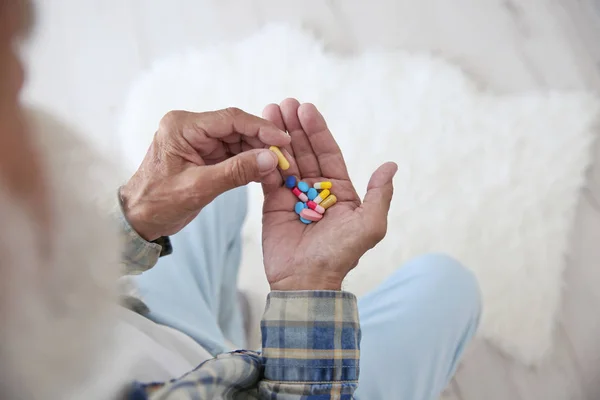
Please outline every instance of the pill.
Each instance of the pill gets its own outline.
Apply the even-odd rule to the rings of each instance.
[[[308,201],[307,204],[308,208],[309,208],[321,214],[325,213],[325,209],[321,206],[312,201]]]
[[[290,189],[294,188],[296,185],[296,179],[294,176],[290,176],[286,178],[285,182],[285,186]]]
[[[331,189],[332,187],[332,183],[328,181],[323,181],[325,182],[318,182],[313,185],[314,188],[317,189]]]
[[[280,169],[285,170],[289,169],[290,165],[288,161],[283,154],[280,149],[276,146],[270,146],[269,150],[273,152],[277,157],[278,159],[278,164]]]
[[[307,196],[306,194],[301,192],[297,187],[296,187],[292,189],[292,193],[298,197],[302,202],[307,202],[309,201]]]
[[[310,209],[304,209],[300,214],[300,216],[304,219],[311,221],[316,222],[322,219],[323,215],[317,212]]]
[[[302,182],[298,182],[297,186],[302,192],[306,193],[309,189],[309,185],[305,182],[301,181]]]
[[[324,189],[326,190],[321,191],[317,197],[313,199],[311,199],[312,200],[316,203],[319,204],[330,195],[330,191],[328,189]],[[310,196],[309,198],[310,200]]]
[[[300,221],[305,224],[307,225],[312,223],[312,221],[304,219],[305,218],[300,217]]]
[[[337,202],[337,198],[335,195],[331,194],[326,198],[319,204],[322,208],[327,209],[332,206]]]
[[[309,200],[314,200],[318,195],[317,189],[311,188],[307,191],[307,196]]]
[[[303,210],[307,209],[307,207],[306,203],[302,202],[297,202],[294,209],[296,213],[300,215]]]

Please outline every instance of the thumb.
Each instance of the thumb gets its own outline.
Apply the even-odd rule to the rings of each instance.
[[[362,205],[367,219],[365,226],[369,227],[375,230],[374,234],[378,242],[384,238],[387,228],[387,218],[393,194],[393,179],[398,169],[397,163],[389,162],[380,166],[373,174],[368,184],[367,191]]]
[[[243,152],[214,165],[198,167],[198,182],[202,185],[204,194],[208,197],[214,198],[223,193],[234,188],[246,185],[251,182],[258,181],[263,177],[274,171],[278,164],[277,156],[269,150],[265,149],[258,149]]]

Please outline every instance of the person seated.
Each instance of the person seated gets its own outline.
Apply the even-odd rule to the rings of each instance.
[[[2,329],[0,336],[0,392],[5,399],[196,399],[243,398],[300,399],[434,399],[445,388],[477,327],[480,314],[480,297],[475,277],[457,261],[442,254],[427,254],[409,261],[371,293],[359,299],[342,289],[343,281],[364,254],[385,237],[396,164],[387,162],[374,172],[362,200],[351,182],[341,150],[316,106],[290,99],[266,107],[262,119],[234,108],[202,113],[175,111],[164,116],[138,172],[113,194],[113,214],[104,213],[89,197],[100,188],[92,151],[53,119],[27,116],[19,99],[24,74],[14,45],[26,19],[26,1],[0,1],[0,314]],[[236,280],[241,258],[241,229],[247,206],[245,185],[260,181],[263,191],[263,268],[271,288],[261,323],[262,341],[260,352],[247,348]],[[318,223],[302,224],[293,209],[297,199],[282,183],[288,175],[310,182],[331,181],[338,200]],[[284,172],[277,168],[278,159],[268,146],[282,147],[291,167]],[[127,277],[118,280],[126,290],[119,307],[115,294],[119,266]]]

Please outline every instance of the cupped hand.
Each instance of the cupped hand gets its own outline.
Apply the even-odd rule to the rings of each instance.
[[[135,230],[147,240],[152,240],[178,232],[196,217],[200,210],[219,195],[229,190],[253,181],[271,182],[280,178],[276,155],[264,148],[270,145],[283,146],[290,144],[290,137],[273,123],[234,108],[230,108],[219,111],[198,113],[172,111],[163,118],[151,145],[139,169],[120,191],[125,215]]]
[[[285,99],[280,106],[272,104],[266,107],[262,115],[281,129],[288,131],[292,139],[291,144],[285,147],[290,156],[290,169],[284,172],[284,176],[271,175],[263,184],[265,198],[263,212],[263,252],[266,274],[272,290],[340,290],[342,282],[348,272],[356,266],[361,256],[384,238],[387,228],[387,217],[393,193],[392,179],[398,169],[395,163],[385,163],[374,172],[368,185],[366,197],[362,203],[350,179],[343,156],[323,117],[313,104],[300,104],[294,99]],[[283,179],[290,174],[310,184],[321,181],[330,181],[333,185],[331,192],[338,198],[337,203],[326,211],[324,217],[318,222],[306,225],[299,221],[299,217],[294,211],[294,206],[298,199],[283,183]]]

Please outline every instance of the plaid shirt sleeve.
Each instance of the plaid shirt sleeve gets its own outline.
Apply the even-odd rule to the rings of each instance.
[[[268,298],[266,309],[261,326],[262,330],[263,352],[239,351],[221,355],[204,363],[184,376],[166,383],[133,384],[125,398],[129,400],[178,400],[223,398],[228,399],[320,400],[327,399],[348,400],[353,398],[359,376],[359,354],[360,332],[356,297],[350,293],[330,291],[301,291],[297,292],[271,292]]]
[[[124,245],[121,258],[122,272],[125,275],[137,275],[153,267],[157,262],[161,254],[162,248],[161,244],[146,241],[136,232],[127,220],[124,214],[119,196],[115,196],[116,203],[114,209],[115,218],[117,219],[120,231],[123,239],[122,241]]]
[[[356,296],[348,292],[326,291],[300,291],[296,292],[271,292],[268,298],[266,309],[261,325],[263,348],[264,378],[259,385],[260,398],[291,399],[352,399],[357,386],[359,373],[360,341],[360,330]]]

